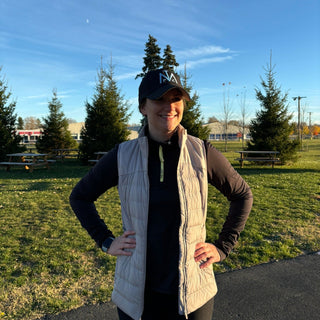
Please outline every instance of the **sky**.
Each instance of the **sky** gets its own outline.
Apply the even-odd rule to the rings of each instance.
[[[293,121],[297,121],[298,103],[292,97],[305,97],[300,100],[301,114],[306,122],[320,124],[320,0],[227,0],[89,0],[54,0],[50,1],[36,0],[0,0],[0,77],[4,78],[16,104],[15,113],[22,118],[31,116],[41,119],[49,114],[48,103],[52,98],[52,92],[56,89],[65,116],[78,122],[85,121],[86,113],[85,104],[92,101],[101,60],[106,68],[111,58],[119,91],[130,104],[130,124],[140,123],[141,116],[138,110],[137,95],[141,78],[135,80],[135,76],[140,73],[143,66],[144,49],[149,35],[157,39],[157,43],[162,50],[169,44],[179,64],[177,71],[182,72],[185,66],[194,92],[198,93],[201,112],[204,121],[213,116],[219,119],[223,119],[223,97],[229,97],[229,107],[232,113],[231,118],[237,120],[241,119],[241,103],[246,105],[246,118],[250,121],[261,108],[255,94],[255,89],[262,90],[261,77],[265,78],[265,69],[270,62],[274,65],[275,79],[283,94],[288,94],[288,111],[293,114]]]

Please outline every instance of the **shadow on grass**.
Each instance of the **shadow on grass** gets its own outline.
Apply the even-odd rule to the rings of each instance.
[[[76,178],[80,179],[90,170],[92,166],[85,165],[81,164],[79,160],[67,159],[63,162],[57,161],[56,163],[50,164],[50,169],[42,168],[34,168],[33,172],[29,172],[23,168],[11,168],[10,171],[6,171],[6,169],[0,167],[0,185],[3,181],[3,179],[14,179],[18,180],[22,179],[32,180],[51,179],[72,178]]]
[[[273,168],[262,168],[252,167],[244,168],[234,167],[240,175],[249,175],[270,174],[274,175],[287,174],[296,174],[311,173],[315,173],[319,174],[320,170],[316,169],[306,168],[307,169],[299,168],[277,168],[271,169]]]

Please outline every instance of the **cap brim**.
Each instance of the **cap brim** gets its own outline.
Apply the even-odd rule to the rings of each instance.
[[[152,100],[156,100],[161,98],[162,96],[168,92],[173,89],[179,89],[177,90],[181,91],[182,95],[185,100],[189,101],[191,100],[189,95],[182,87],[173,85],[174,84],[168,83],[167,85],[160,88],[151,94],[145,97]]]

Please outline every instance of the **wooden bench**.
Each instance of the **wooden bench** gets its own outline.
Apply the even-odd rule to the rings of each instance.
[[[9,171],[11,166],[22,166],[26,168],[28,170],[29,168],[31,173],[33,170],[33,166],[34,168],[35,163],[31,162],[0,162],[1,167],[2,166],[6,166],[8,168],[5,170]]]
[[[101,151],[93,153],[97,155],[97,158],[96,159],[92,159],[88,160],[88,163],[91,164],[95,164],[99,161],[101,157],[108,153],[109,152],[104,151]]]
[[[15,153],[6,155],[9,157],[9,161],[5,161],[1,162],[0,163],[1,166],[7,166],[6,170],[9,171],[12,166],[18,166],[23,167],[31,172],[32,172],[34,167],[45,167],[49,170],[49,162],[54,162],[49,160],[47,160],[47,154],[24,153],[23,153]],[[13,160],[16,159],[16,161]]]
[[[54,163],[57,161],[53,159],[47,159],[46,162],[50,163]],[[44,162],[44,160],[43,159],[39,159],[38,162]]]
[[[59,159],[63,162],[65,158],[79,158],[79,150],[77,149],[52,149],[53,154],[52,155],[55,159]]]
[[[281,160],[275,156],[280,153],[277,151],[238,151],[236,152],[240,153],[240,158],[236,158],[235,160],[239,161],[241,169],[244,165],[243,166],[244,161],[251,162],[271,163],[272,167],[273,168],[274,168],[274,164],[277,163],[281,162]],[[255,155],[266,155],[264,156],[254,156]],[[254,155],[253,156],[249,156],[252,155]]]

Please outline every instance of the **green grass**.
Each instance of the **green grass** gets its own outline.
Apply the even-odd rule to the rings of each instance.
[[[109,300],[112,290],[115,259],[102,253],[82,228],[69,206],[68,197],[74,185],[90,168],[68,159],[64,163],[58,162],[52,165],[50,170],[35,168],[32,174],[20,168],[13,168],[9,173],[0,167],[0,306],[0,319],[35,319],[43,315],[61,312],[87,304],[93,304]],[[241,142],[228,143],[228,151],[225,155],[251,186],[254,196],[254,205],[246,226],[234,251],[223,263],[214,266],[216,272],[223,272],[296,256],[320,250],[320,140],[306,141],[297,163],[273,169],[269,166],[258,166],[250,163],[240,170],[238,162],[233,160],[238,156],[234,151],[241,149]],[[207,228],[209,241],[215,240],[227,213],[228,202],[214,188],[209,187],[209,195]],[[121,230],[120,205],[117,191],[114,187],[97,201],[98,211],[115,234],[120,234]],[[224,151],[224,143],[213,143],[219,149]]]

